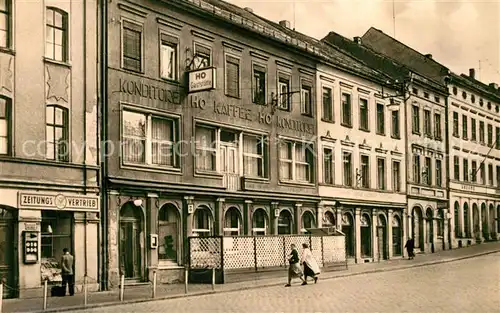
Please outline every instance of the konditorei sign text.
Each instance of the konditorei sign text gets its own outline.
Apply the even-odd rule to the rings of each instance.
[[[207,90],[216,89],[216,69],[212,67],[210,68],[206,68],[192,71],[188,73],[188,85],[189,83],[188,91],[189,93],[193,92],[197,92]]]
[[[95,196],[78,196],[58,194],[27,193],[26,193],[19,192],[18,207],[21,209],[48,209],[57,210],[80,211],[86,211],[99,212],[99,197]]]

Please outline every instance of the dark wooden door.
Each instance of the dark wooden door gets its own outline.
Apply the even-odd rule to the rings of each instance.
[[[141,263],[140,226],[139,221],[121,221],[121,240],[120,244],[121,250],[121,265],[123,273],[125,276],[125,278],[137,279],[141,279]]]
[[[17,297],[15,290],[17,290],[17,286],[15,283],[15,275],[14,260],[15,256],[14,241],[14,234],[13,219],[10,211],[0,208],[0,278],[6,286],[4,286],[3,293],[3,298]]]

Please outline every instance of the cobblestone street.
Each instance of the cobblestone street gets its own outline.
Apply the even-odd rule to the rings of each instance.
[[[297,281],[291,288],[275,287],[204,296],[193,298],[177,299],[101,308],[79,312],[199,312],[402,312],[500,312],[500,253],[475,258],[456,262],[415,268],[398,271],[370,274],[320,281],[315,285],[301,286]]]

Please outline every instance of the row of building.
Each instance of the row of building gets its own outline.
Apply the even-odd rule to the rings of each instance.
[[[360,263],[403,257],[404,240],[413,236],[417,250],[428,253],[496,239],[500,226],[500,88],[477,81],[472,68],[469,75],[456,75],[429,55],[423,55],[375,28],[352,40],[332,32],[319,41],[291,29],[288,21],[276,23],[221,0],[209,0],[29,1],[0,1],[0,170],[0,276],[20,297],[41,286],[42,280],[57,281],[54,269],[65,247],[74,252],[77,286],[86,278],[93,289],[116,287],[122,274],[130,281],[146,281],[156,269],[161,282],[182,279],[188,236],[300,234],[311,228],[335,227],[345,234],[348,259]]]

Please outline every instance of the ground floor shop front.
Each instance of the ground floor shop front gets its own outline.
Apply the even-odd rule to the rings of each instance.
[[[334,226],[345,234],[346,252],[349,261],[359,263],[364,263],[403,257],[404,254],[403,249],[407,237],[406,228],[406,209],[405,204],[383,205],[362,203],[358,203],[347,201],[321,201],[320,208],[322,219],[322,223],[321,227],[330,227]]]
[[[0,257],[0,275],[4,285],[4,297],[29,297],[33,295],[39,296],[44,281],[48,281],[49,288],[53,285],[60,285],[62,280],[60,260],[63,253],[63,249],[67,248],[74,257],[74,278],[77,291],[81,290],[86,276],[89,291],[98,290],[99,266],[98,262],[99,248],[99,199],[97,195],[84,195],[70,192],[52,191],[18,190],[12,189],[0,189]]]
[[[287,234],[304,234],[308,228],[316,228],[322,221],[321,211],[315,201],[307,197],[302,201],[288,199],[282,195],[271,197],[258,197],[250,196],[237,197],[229,193],[225,196],[215,196],[209,193],[196,195],[164,192],[136,193],[116,190],[108,192],[108,288],[118,288],[122,274],[127,283],[138,283],[151,280],[155,271],[158,283],[167,283],[182,282],[184,278],[184,267],[188,259],[188,237],[195,236],[201,237],[219,235],[229,236]]]

